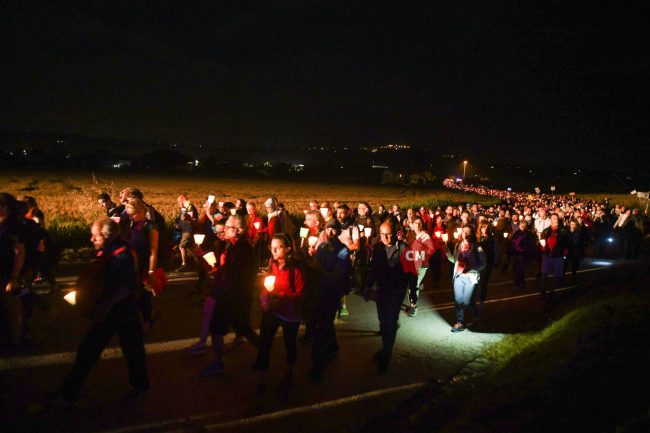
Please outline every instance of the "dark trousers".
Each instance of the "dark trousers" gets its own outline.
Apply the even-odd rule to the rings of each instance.
[[[143,287],[140,291],[140,305],[142,316],[142,320],[145,322],[151,322],[152,318],[153,308],[153,296],[151,292]]]
[[[542,258],[542,269],[541,288],[541,292],[545,293],[546,282],[545,281],[548,274],[553,274],[553,278],[551,292],[561,287],[563,280],[565,264],[563,256],[554,257],[543,255]]]
[[[489,281],[493,268],[488,264],[484,270],[480,271],[479,288],[479,299],[482,304],[485,301],[488,289],[488,285]]]
[[[288,364],[294,364],[297,357],[297,335],[300,322],[288,322],[281,319],[274,314],[265,312],[262,316],[257,359],[256,364],[263,370],[267,370],[269,366],[270,355],[273,341],[279,327],[282,327],[283,336]]]
[[[418,275],[415,275],[408,272],[407,276],[407,280],[409,300],[412,305],[416,305],[418,301],[419,297],[419,287],[417,283]],[[400,301],[400,307],[401,305],[401,299]]]
[[[580,265],[581,259],[579,256],[570,256],[567,258],[566,265],[566,269],[570,269],[571,273],[572,281],[574,284],[576,281],[576,275]]]
[[[319,306],[315,316],[314,329],[314,339],[312,347],[312,357],[315,367],[323,369],[328,361],[338,352],[339,348],[337,341],[334,321],[339,307],[332,304],[329,307],[324,305]]]
[[[398,320],[404,296],[404,290],[386,291],[385,292],[379,291],[377,294],[376,303],[378,319],[380,324],[380,331],[382,338],[382,351],[385,357],[390,358],[396,338]]]
[[[438,287],[441,279],[442,255],[442,250],[438,249],[431,257],[429,260],[429,268],[431,269],[433,277],[433,283],[434,287]]]
[[[74,365],[65,378],[61,390],[64,396],[71,400],[76,400],[87,376],[95,365],[114,333],[118,335],[122,351],[126,359],[129,373],[129,383],[135,389],[148,390],[150,386],[146,368],[145,352],[141,324],[137,313],[129,310],[128,301],[117,305],[111,309],[104,322],[94,322],[79,346]]]
[[[252,294],[248,293],[245,293],[235,300],[235,314],[233,318],[233,327],[237,336],[246,337],[255,347],[258,343],[259,337],[252,328],[250,324],[250,317],[252,301]]]
[[[514,287],[520,290],[524,289],[525,285],[525,274],[526,260],[522,257],[513,257],[514,277]]]

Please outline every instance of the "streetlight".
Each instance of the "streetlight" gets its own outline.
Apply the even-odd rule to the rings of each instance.
[[[464,161],[463,162],[463,180],[465,179],[466,175],[466,169],[468,161],[466,160]]]

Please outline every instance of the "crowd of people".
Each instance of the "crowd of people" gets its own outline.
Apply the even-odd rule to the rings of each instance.
[[[536,261],[540,293],[550,300],[569,269],[573,282],[581,261],[588,252],[597,257],[606,253],[610,239],[620,239],[624,259],[638,258],[649,220],[637,210],[568,196],[518,193],[459,184],[445,180],[445,186],[497,198],[500,204],[485,208],[479,204],[401,210],[399,205],[371,207],[365,200],[354,204],[311,200],[304,211],[304,222],[290,215],[276,198],[270,197],[263,203],[264,213],[258,212],[257,204],[240,199],[234,203],[209,196],[195,206],[186,193],[178,194],[178,215],[169,231],[164,219],[136,187],[121,190],[117,204],[104,192],[97,199],[105,215],[91,226],[91,240],[97,253],[95,268],[104,272],[81,274],[97,286],[86,313],[93,322],[79,349],[75,363],[53,398],[66,402],[76,402],[85,378],[99,358],[111,336],[117,332],[127,361],[131,386],[129,399],[138,399],[149,389],[143,338],[155,319],[154,296],[164,283],[160,268],[170,269],[174,250],[181,259],[176,272],[197,271],[196,287],[204,297],[198,341],[186,350],[194,355],[206,352],[208,336],[212,342],[212,361],[198,373],[205,378],[224,372],[224,335],[234,330],[233,348],[247,339],[258,351],[251,368],[260,375],[258,394],[264,394],[273,340],[278,328],[282,328],[286,353],[286,371],[283,384],[291,386],[300,325],[304,323],[304,340],[312,343],[310,378],[318,382],[339,351],[334,321],[349,314],[346,298],[355,292],[376,303],[382,347],[374,356],[379,372],[388,371],[405,297],[407,317],[416,316],[420,291],[426,281],[438,288],[444,274],[450,273],[454,295],[455,319],[450,332],[457,333],[466,330],[465,309],[479,318],[488,295],[488,285],[492,272],[513,267],[513,291],[525,290],[525,269]],[[29,289],[38,278],[53,280],[43,219],[32,197],[19,201],[9,194],[0,193],[0,284],[4,287],[2,316],[4,337],[15,344],[11,323],[16,316],[26,318],[27,305],[18,313],[9,301]],[[259,335],[250,327],[252,302],[259,302],[262,312]],[[40,224],[38,243],[28,237],[28,227]],[[260,273],[265,279],[258,301],[254,301]]]

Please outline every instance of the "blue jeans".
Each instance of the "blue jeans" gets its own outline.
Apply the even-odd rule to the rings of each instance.
[[[547,275],[552,273],[553,277],[551,291],[552,292],[556,289],[560,288],[562,284],[564,273],[565,268],[564,263],[564,259],[562,256],[554,257],[543,255],[542,258],[542,267],[541,290],[542,293],[545,293],[545,282]]]
[[[468,275],[461,274],[454,277],[453,283],[455,308],[456,321],[464,324],[464,306],[467,306],[472,309],[475,314],[477,313],[477,309],[473,299],[475,284]]]

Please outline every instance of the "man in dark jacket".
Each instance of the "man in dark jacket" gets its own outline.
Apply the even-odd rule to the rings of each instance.
[[[126,359],[129,372],[129,381],[132,389],[124,398],[132,401],[140,399],[149,389],[149,381],[147,373],[142,329],[137,304],[135,298],[140,289],[138,273],[135,262],[135,255],[127,243],[120,238],[118,224],[107,218],[95,222],[91,228],[92,241],[101,267],[98,275],[102,280],[100,294],[91,312],[93,323],[80,345],[74,365],[66,376],[60,389],[54,393],[53,399],[59,402],[72,404],[77,400],[85,378],[95,365],[114,333],[118,334],[122,350]]]
[[[315,255],[315,265],[319,280],[318,299],[315,309],[314,338],[312,350],[312,358],[314,365],[310,372],[310,376],[313,381],[318,381],[322,378],[327,362],[336,356],[339,349],[336,337],[334,322],[336,314],[340,306],[341,297],[349,285],[349,280],[351,269],[350,253],[348,249],[339,239],[341,232],[341,223],[337,220],[332,218],[327,224],[325,230],[327,241],[320,244]]]
[[[211,334],[214,358],[213,362],[201,370],[200,376],[205,377],[219,374],[224,371],[224,367],[222,354],[223,350],[224,336],[233,326],[237,334],[247,337],[256,346],[258,337],[250,326],[250,311],[252,300],[252,292],[256,276],[256,263],[253,249],[246,236],[246,226],[241,215],[232,215],[227,220],[225,226],[227,245],[224,253],[218,258],[220,265],[215,276],[211,295],[216,301],[211,327]]]
[[[366,300],[375,292],[377,311],[382,339],[382,348],[375,356],[380,372],[386,372],[392,355],[392,350],[396,337],[398,319],[407,284],[407,275],[399,259],[406,246],[404,242],[397,240],[393,225],[386,221],[380,227],[380,242],[374,246],[369,264],[366,282],[365,296]]]

